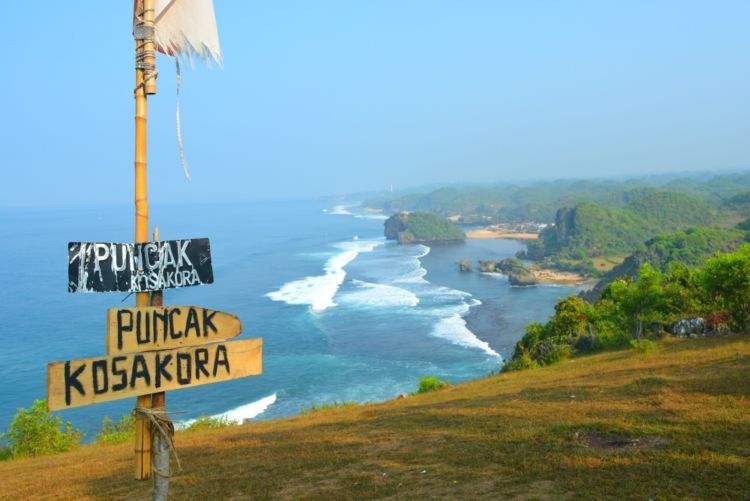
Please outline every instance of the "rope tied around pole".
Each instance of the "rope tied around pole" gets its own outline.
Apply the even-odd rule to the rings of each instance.
[[[173,422],[166,412],[165,408],[149,408],[137,406],[133,409],[133,415],[137,418],[141,417],[149,421],[152,433],[158,433],[163,440],[167,443],[177,463],[178,469],[182,470],[181,464],[174,444],[174,434],[175,430]],[[169,478],[169,474],[159,471],[156,467],[152,467],[154,472],[162,477]]]
[[[136,69],[142,71],[143,75],[143,81],[135,88],[134,93],[141,87],[145,88],[148,82],[157,78],[158,74],[155,63],[155,44],[153,43],[155,31],[155,24],[153,20],[153,15],[147,16],[146,13],[154,14],[154,8],[147,9],[143,8],[136,16],[136,22],[134,28],[134,37],[137,41],[136,52]]]

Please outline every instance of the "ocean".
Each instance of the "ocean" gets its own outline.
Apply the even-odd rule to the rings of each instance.
[[[431,375],[456,383],[480,378],[498,370],[511,353],[527,322],[546,320],[558,299],[578,290],[569,286],[510,287],[503,275],[460,272],[455,261],[510,257],[523,247],[512,240],[467,240],[466,244],[438,246],[402,245],[383,239],[383,215],[367,213],[356,205],[316,201],[268,202],[151,206],[151,225],[158,224],[161,239],[210,237],[215,284],[165,291],[164,304],[201,306],[237,314],[244,324],[242,338],[263,337],[264,375],[167,393],[168,408],[176,421],[187,421],[201,415],[224,415],[233,420],[268,419],[298,414],[303,407],[335,401],[377,402],[414,391],[421,376]],[[121,293],[71,294],[67,292],[67,242],[72,241],[130,241],[133,235],[133,213],[131,206],[53,209],[16,209],[0,211],[0,229],[7,242],[0,262],[2,319],[0,326],[0,431],[7,429],[17,409],[45,397],[46,364],[53,361],[105,355],[106,308],[134,304],[134,298]],[[92,441],[105,415],[116,419],[133,409],[133,398],[59,412],[60,417],[86,432]]]

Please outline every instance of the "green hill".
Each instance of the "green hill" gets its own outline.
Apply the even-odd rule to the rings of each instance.
[[[664,192],[684,194],[713,207],[720,207],[725,200],[750,190],[750,173],[708,175],[676,178],[672,176],[647,177],[622,181],[607,179],[564,179],[520,185],[505,183],[499,185],[481,187],[471,186],[440,188],[425,193],[389,194],[368,199],[362,203],[367,207],[378,208],[387,213],[406,211],[428,211],[446,216],[459,215],[463,224],[476,224],[535,221],[542,223],[553,223],[558,208],[583,203],[591,203],[606,207],[623,208],[635,199],[654,192]]]
[[[445,218],[432,213],[422,212],[413,212],[409,213],[399,213],[392,216],[384,223],[386,239],[397,240],[402,244],[421,243],[444,243],[459,242],[465,240],[465,233],[454,223]]]
[[[747,241],[748,237],[747,232],[737,229],[695,227],[669,234],[661,235],[653,238],[648,241],[620,264],[605,274],[592,290],[583,294],[584,298],[590,301],[596,300],[607,285],[617,278],[628,277],[636,277],[641,266],[647,263],[665,273],[672,263],[679,262],[692,266],[699,266],[707,259],[714,256],[718,252],[727,253],[735,251]]]
[[[699,200],[683,194],[667,192],[652,192],[636,197],[622,208],[608,207],[587,203],[580,204],[558,210],[555,225],[542,232],[541,243],[543,247],[543,256],[559,259],[582,259],[631,253],[648,239],[658,234],[672,232],[692,226],[703,226],[712,224],[718,220],[718,211]]]
[[[722,206],[730,210],[736,211],[736,212],[745,216],[750,215],[750,191],[748,191],[731,197],[723,202]]]
[[[746,499],[750,482],[750,337],[736,335],[665,343],[662,352],[644,356],[631,349],[572,359],[547,367],[503,374],[437,391],[382,403],[342,408],[295,417],[207,431],[177,432],[175,439],[182,470],[172,464],[171,499],[633,499]],[[0,462],[0,499],[149,499],[151,483],[133,481],[133,443],[116,445],[93,445],[55,456]]]

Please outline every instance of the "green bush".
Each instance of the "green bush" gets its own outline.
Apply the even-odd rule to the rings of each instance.
[[[310,408],[302,407],[300,414],[305,415],[327,410],[338,408],[351,407],[351,406],[360,405],[355,401],[339,401],[335,400],[331,402],[325,403],[319,405],[315,403],[311,404]]]
[[[517,370],[527,369],[539,367],[539,364],[534,360],[531,357],[528,353],[523,353],[518,357],[514,357],[510,360],[506,361],[502,367],[501,372],[507,372]]]
[[[448,386],[449,386],[449,382],[440,380],[436,377],[432,376],[425,376],[420,379],[418,388],[416,394],[426,393],[436,391]]]
[[[660,345],[659,345],[653,341],[647,339],[643,339],[639,340],[631,339],[629,343],[630,347],[642,354],[651,354],[659,352],[661,349]]]
[[[212,429],[216,429],[231,426],[238,425],[239,422],[231,420],[224,416],[215,417],[207,416],[200,416],[187,426],[186,430],[191,431],[198,431]]]
[[[51,454],[70,450],[78,446],[83,436],[81,431],[73,428],[69,421],[63,425],[62,418],[53,415],[46,410],[46,400],[35,400],[29,409],[20,408],[12,421],[4,438],[9,444],[10,455],[14,458]]]
[[[133,415],[123,415],[119,422],[115,422],[108,417],[104,418],[99,432],[96,437],[96,442],[103,444],[114,444],[126,442],[134,436],[135,430],[135,419]]]

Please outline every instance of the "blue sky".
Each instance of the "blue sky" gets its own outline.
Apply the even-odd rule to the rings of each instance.
[[[150,200],[168,202],[301,197],[439,182],[492,182],[515,179],[623,175],[676,171],[750,168],[750,2],[589,1],[545,2],[404,0],[234,2],[218,0],[215,7],[226,67],[184,69],[181,101],[183,136],[194,181],[188,183],[182,175],[176,143],[174,65],[168,57],[159,56],[159,93],[149,101]],[[31,14],[25,1],[4,5],[5,31],[13,49],[4,56],[2,143],[4,180],[1,206],[84,205],[98,203],[131,203],[133,176],[133,50],[130,2],[47,2]]]

